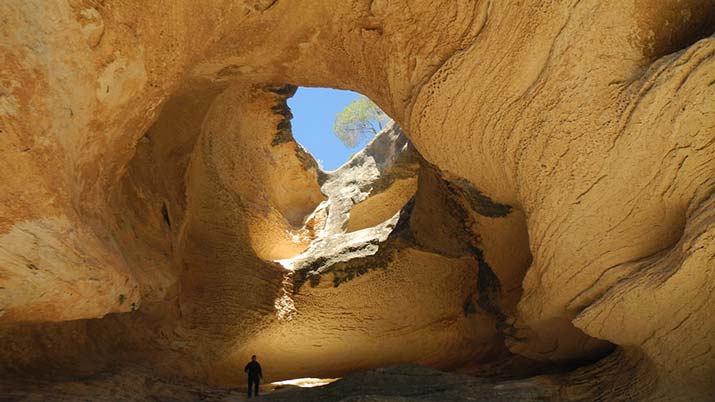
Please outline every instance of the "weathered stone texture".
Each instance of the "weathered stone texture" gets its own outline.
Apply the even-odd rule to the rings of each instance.
[[[0,367],[3,378],[96,375],[115,366],[144,365],[166,377],[181,376],[221,386],[240,382],[235,373],[255,349],[276,365],[271,378],[345,374],[358,369],[408,362],[501,376],[546,375],[527,384],[561,400],[709,400],[715,392],[715,291],[712,205],[715,188],[715,38],[715,3],[711,0],[461,0],[448,2],[365,0],[217,0],[157,2],[74,0],[0,2]],[[290,112],[284,103],[298,85],[354,89],[372,98],[405,132],[353,159],[357,182],[324,173],[290,135]],[[301,257],[293,272],[274,261]],[[343,204],[348,217],[325,206]]]

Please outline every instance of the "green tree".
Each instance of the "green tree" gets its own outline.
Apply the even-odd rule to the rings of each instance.
[[[346,147],[353,148],[363,141],[372,137],[384,128],[391,120],[377,105],[365,96],[361,96],[352,102],[343,110],[336,115],[333,130],[335,134],[343,143]]]

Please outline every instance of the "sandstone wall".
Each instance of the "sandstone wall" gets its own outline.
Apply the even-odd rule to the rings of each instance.
[[[456,1],[438,5],[425,1],[226,0],[157,2],[61,0],[49,2],[13,0],[0,4],[0,280],[0,367],[4,373],[39,375],[97,372],[111,363],[140,362],[168,374],[225,384],[251,348],[265,348],[282,368],[277,377],[342,373],[392,362],[417,360],[443,368],[462,366],[503,367],[524,357],[539,370],[597,364],[542,381],[568,389],[573,383],[588,400],[705,400],[715,391],[712,247],[713,131],[715,2],[708,0]],[[376,258],[392,260],[387,269],[369,269],[343,286],[303,286],[292,301],[296,310],[322,317],[324,326],[297,319],[285,328],[279,325],[280,302],[296,281],[275,260],[295,257],[311,247],[323,225],[321,171],[291,139],[285,99],[297,85],[354,89],[371,97],[402,127],[419,157],[420,171],[398,183],[400,196],[415,187],[414,200],[403,208]],[[387,186],[356,205],[346,233],[357,233],[380,221],[365,212],[403,207]],[[374,297],[376,320],[359,322],[336,313],[364,307],[361,300]],[[319,343],[331,358],[323,364],[297,363],[314,360]],[[437,315],[418,313],[426,299]],[[563,398],[579,399],[578,393],[563,392]],[[306,345],[306,336],[325,341]],[[339,269],[317,275],[340,275]],[[618,392],[629,385],[633,395]]]

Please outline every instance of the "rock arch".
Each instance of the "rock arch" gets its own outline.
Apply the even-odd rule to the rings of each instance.
[[[311,233],[298,233],[305,219],[322,200],[315,168],[292,142],[282,140],[285,127],[284,99],[292,85],[325,86],[357,90],[375,100],[403,129],[420,158],[417,191],[409,215],[409,246],[397,246],[395,261],[415,258],[429,270],[448,260],[465,266],[459,281],[476,274],[475,294],[459,307],[485,315],[472,355],[476,364],[528,358],[538,368],[594,361],[617,346],[617,352],[599,363],[558,379],[565,384],[586,372],[596,398],[612,399],[619,377],[599,374],[598,366],[637,372],[647,389],[633,398],[659,400],[708,397],[713,390],[713,301],[709,207],[713,190],[712,127],[712,1],[671,1],[457,2],[441,8],[426,2],[211,1],[140,4],[73,0],[49,4],[14,1],[0,5],[4,17],[0,100],[0,198],[0,358],[5,372],[53,374],[71,368],[78,373],[96,372],[114,361],[159,363],[164,372],[224,384],[243,341],[266,329],[286,288],[283,268],[267,261],[297,254],[309,246]],[[334,349],[336,373],[389,362],[364,362]],[[438,353],[426,362],[448,369],[461,364],[454,353]],[[366,283],[388,271],[371,271],[360,280]],[[488,213],[495,204],[509,212],[502,216]],[[392,360],[414,360],[412,350]]]

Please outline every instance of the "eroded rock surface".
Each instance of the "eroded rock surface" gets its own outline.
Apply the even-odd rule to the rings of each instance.
[[[714,104],[715,3],[711,0],[457,1],[438,6],[429,1],[225,0],[154,2],[68,0],[55,2],[10,0],[0,3],[0,374],[4,380],[94,378],[119,367],[146,367],[164,377],[227,387],[242,382],[236,375],[252,352],[264,356],[272,379],[311,376],[339,376],[360,369],[409,362],[503,378],[542,375],[537,381],[559,387],[555,400],[710,400],[715,390],[715,281],[713,274]],[[373,154],[374,172],[351,184],[322,171],[292,139],[287,98],[298,85],[353,89],[368,95],[402,127],[415,158],[381,158],[405,147],[395,138],[366,152],[344,171],[366,165]],[[344,203],[350,217],[324,208],[331,202]],[[275,261],[297,258],[293,272]]]

